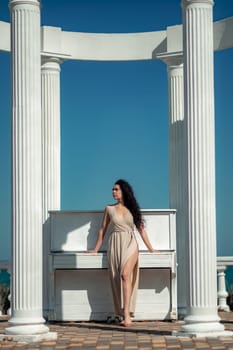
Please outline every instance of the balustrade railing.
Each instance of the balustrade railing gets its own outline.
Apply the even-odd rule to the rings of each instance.
[[[233,257],[231,256],[221,256],[217,257],[217,270],[218,290],[218,294],[217,292],[218,300],[218,310],[221,311],[230,311],[230,307],[227,303],[227,298],[229,294],[229,291],[227,291],[226,284],[226,271],[228,267],[233,266]]]

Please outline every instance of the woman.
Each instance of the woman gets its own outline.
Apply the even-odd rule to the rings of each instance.
[[[117,316],[123,317],[122,325],[126,327],[131,326],[131,317],[133,317],[136,303],[136,294],[138,286],[138,278],[139,274],[138,259],[139,254],[137,241],[134,235],[134,225],[135,225],[149,251],[156,252],[157,250],[153,249],[146,232],[138,203],[134,195],[133,189],[127,181],[121,179],[115,182],[112,190],[113,198],[118,202],[114,205],[108,205],[105,209],[102,224],[99,230],[95,248],[87,251],[90,253],[96,253],[101,247],[108,225],[111,224],[112,228],[108,244],[108,259],[111,285],[112,289],[115,312]]]

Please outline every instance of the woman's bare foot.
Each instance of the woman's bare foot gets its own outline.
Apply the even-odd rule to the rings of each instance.
[[[125,327],[130,327],[132,324],[131,318],[129,317],[128,317],[124,319],[120,324]]]

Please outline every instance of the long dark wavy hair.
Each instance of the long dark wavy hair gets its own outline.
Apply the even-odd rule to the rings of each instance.
[[[144,221],[142,217],[139,205],[135,197],[134,192],[130,184],[126,181],[122,179],[119,179],[114,183],[120,186],[122,192],[124,204],[129,211],[130,211],[133,217],[134,223],[137,229],[141,230],[144,226]]]

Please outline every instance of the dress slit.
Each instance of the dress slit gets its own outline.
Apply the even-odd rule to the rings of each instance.
[[[138,257],[137,255],[137,259],[132,270],[131,275],[131,281],[132,287],[131,294],[130,313],[133,318],[134,316],[135,309],[136,303],[136,297],[138,286],[138,272],[139,268]],[[133,255],[137,253],[138,256],[138,248],[136,248],[134,252],[127,257],[124,262],[121,271],[120,276],[122,276],[123,271],[126,264],[129,260],[129,259],[133,257]],[[123,289],[123,284],[122,279],[121,277],[121,308],[123,311],[124,309]]]
[[[116,316],[124,316],[124,307],[122,279],[121,277],[125,265],[132,256],[138,252],[138,244],[133,231],[134,229],[134,225],[133,218],[129,210],[126,216],[123,216],[118,214],[114,206],[108,206],[108,213],[110,217],[112,226],[112,231],[109,237],[108,244],[108,259],[109,273],[113,298],[114,308]],[[132,289],[131,294],[130,311],[131,315],[135,313],[136,299],[138,286],[139,274],[139,264],[138,257],[131,273]]]

